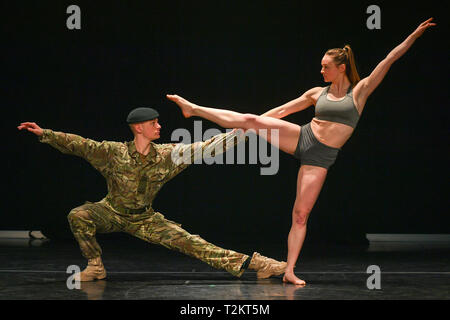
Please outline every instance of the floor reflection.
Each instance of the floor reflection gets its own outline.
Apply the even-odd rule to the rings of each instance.
[[[416,247],[413,251],[409,245],[408,250],[401,250],[396,246],[382,247],[377,251],[363,250],[359,247],[339,246],[320,251],[321,246],[307,252],[295,270],[297,275],[307,281],[306,287],[282,282],[282,276],[258,280],[254,271],[246,271],[241,278],[236,278],[224,271],[212,269],[207,265],[189,257],[172,252],[164,248],[136,242],[103,241],[102,246],[105,252],[103,261],[108,273],[108,279],[91,282],[80,282],[81,288],[71,290],[66,284],[71,273],[67,273],[68,265],[79,265],[82,270],[86,263],[75,242],[36,242],[30,245],[29,241],[0,241],[0,299],[137,300],[288,300],[347,299],[448,299],[450,282],[449,274],[450,252],[449,247]],[[367,286],[368,275],[366,270],[369,265],[378,265],[381,270],[381,290],[369,290]],[[281,249],[275,248],[272,253],[276,255]]]
[[[81,292],[85,293],[86,295],[87,300],[102,300],[103,298],[103,294],[107,285],[107,280],[96,280],[98,281],[86,282],[81,282],[80,288]]]

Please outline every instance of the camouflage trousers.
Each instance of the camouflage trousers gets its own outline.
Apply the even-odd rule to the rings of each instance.
[[[145,213],[141,215],[137,215],[123,216],[117,213],[103,201],[93,203],[88,202],[82,206],[72,209],[68,216],[69,223],[73,234],[79,245],[83,256],[88,259],[99,257],[102,253],[101,248],[97,242],[95,237],[96,233],[125,232],[148,242],[161,245],[169,249],[181,252],[185,254],[198,259],[217,269],[223,269],[235,276],[240,277],[244,271],[241,267],[249,256],[238,252],[221,248],[206,241],[197,235],[192,235],[182,228],[180,224],[174,222],[164,218],[162,214],[157,212]]]

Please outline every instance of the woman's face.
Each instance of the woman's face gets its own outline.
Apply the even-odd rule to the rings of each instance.
[[[321,70],[321,74],[323,75],[325,83],[326,82],[333,82],[340,74],[345,72],[345,66],[346,65],[342,64],[338,66],[334,63],[333,58],[332,56],[328,55],[324,55],[321,62],[322,67]]]

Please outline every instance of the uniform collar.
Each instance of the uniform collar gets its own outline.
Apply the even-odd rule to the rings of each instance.
[[[142,156],[137,150],[134,141],[130,141],[126,144],[128,144],[128,151],[131,157],[132,157],[137,160],[142,158],[151,163],[160,161],[161,157],[156,147],[156,143],[150,142],[150,149],[149,153],[145,156]]]

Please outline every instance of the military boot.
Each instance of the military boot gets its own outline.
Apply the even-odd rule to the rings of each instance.
[[[102,279],[106,278],[106,271],[103,265],[102,261],[100,257],[96,257],[98,258],[89,259],[88,262],[88,266],[83,271],[79,273],[79,280],[82,281],[92,281],[96,279]]]
[[[248,269],[257,271],[257,279],[263,279],[268,278],[274,275],[280,275],[284,273],[286,268],[287,264],[286,262],[282,262],[263,256],[256,252],[252,256]]]

